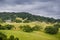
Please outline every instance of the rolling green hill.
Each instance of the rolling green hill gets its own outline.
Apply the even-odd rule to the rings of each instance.
[[[27,12],[19,12],[19,13],[15,13],[15,12],[0,12],[0,27],[1,29],[0,29],[0,32],[1,32],[7,35],[8,39],[11,35],[14,35],[15,38],[18,37],[19,38],[19,40],[60,40],[60,28],[59,28],[59,32],[56,34],[53,35],[52,34],[45,33],[44,30],[47,26],[52,26],[52,27],[55,27],[54,25],[56,24],[60,25],[60,19],[54,19],[54,18],[44,17],[44,16],[32,15],[33,14],[27,13]],[[36,25],[43,28],[42,29],[38,31],[34,31],[29,33],[29,32],[25,32],[24,31],[20,29],[20,26],[24,26],[25,27],[25,25],[29,25],[31,29],[33,27],[36,26]],[[7,28],[10,28],[11,26],[6,27],[5,25],[12,25],[12,26],[15,26],[12,29],[9,30],[9,29],[7,29]],[[57,28],[57,26],[56,27]],[[4,28],[6,28],[4,29]],[[59,27],[60,27],[60,26]],[[55,32],[55,31],[54,32]]]
[[[8,39],[10,35],[14,35],[14,36],[19,38],[21,40],[59,40],[60,38],[59,39],[60,35],[59,37],[60,33],[55,35],[46,34],[42,32],[38,32],[40,31],[36,32],[28,33],[20,31],[7,30],[0,30],[0,32],[1,32],[5,33],[8,37]]]
[[[21,19],[26,19],[26,17],[28,22],[28,20],[31,21],[38,21],[43,22],[41,21],[48,22],[55,23],[56,22],[60,22],[60,19],[56,19],[47,17],[35,15],[30,14],[32,13],[24,12],[16,12],[18,13],[12,12],[0,12],[0,20],[1,18],[0,22],[2,19],[3,23],[6,19],[7,20],[15,21],[16,17],[23,18]]]

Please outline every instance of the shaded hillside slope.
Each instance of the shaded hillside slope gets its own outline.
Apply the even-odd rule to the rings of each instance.
[[[0,32],[4,31],[2,32],[5,33],[8,37],[8,39],[10,35],[14,35],[14,36],[19,38],[21,40],[59,40],[59,38],[58,38],[54,35],[52,35],[46,34],[42,32],[38,32],[28,33],[20,31],[7,30],[0,30]]]
[[[13,12],[3,12],[1,13],[0,11],[0,19],[4,20],[2,21],[6,20],[10,20],[10,18],[13,22],[16,18],[17,17],[19,17],[24,19],[27,18],[27,20],[34,21],[40,21],[43,22],[41,21],[48,22],[55,23],[56,22],[60,22],[60,19],[56,19],[47,17],[34,15],[31,14],[26,12],[21,12],[17,13]]]

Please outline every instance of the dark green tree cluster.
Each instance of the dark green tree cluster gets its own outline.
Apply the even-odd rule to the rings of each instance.
[[[20,39],[16,37],[16,39],[12,34],[9,39],[8,37],[7,39],[7,36],[1,32],[0,33],[0,40],[18,40]]]
[[[15,26],[11,25],[8,24],[4,26],[0,25],[0,30],[10,30]]]
[[[11,30],[14,26],[12,25],[6,24],[8,25],[3,26],[6,27],[7,30]]]
[[[57,34],[59,30],[59,29],[53,26],[47,26],[44,31],[45,31],[45,33],[53,34]]]
[[[31,27],[28,25],[24,25],[26,26],[20,26],[20,29],[24,31],[25,32],[31,32],[36,31],[40,31],[40,30],[42,27],[35,25],[37,26]]]
[[[24,18],[22,19],[28,18],[27,21],[29,20],[32,21],[36,21],[47,22],[45,23],[50,22],[51,23],[60,22],[60,19],[56,19],[47,17],[41,16],[33,15],[27,12],[16,12],[18,13],[12,12],[2,12],[1,14],[0,12],[0,17],[1,21],[0,19],[1,23],[3,21],[4,23],[5,20],[9,20],[10,19],[13,23],[15,21],[16,17]],[[16,19],[17,23],[19,20],[20,23],[19,19],[18,21]]]
[[[25,32],[32,32],[33,31],[31,27],[28,25],[24,25],[26,26],[20,26],[20,30],[21,29]]]
[[[8,40],[18,40],[20,39],[16,37],[15,39],[13,35],[12,34]]]
[[[7,29],[1,25],[0,26],[0,30],[2,30]]]

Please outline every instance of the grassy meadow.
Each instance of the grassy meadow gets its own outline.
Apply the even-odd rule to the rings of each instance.
[[[53,35],[45,33],[42,31],[34,31],[30,33],[24,32],[20,30],[19,31],[19,26],[23,25],[21,26],[26,25],[30,25],[32,27],[36,25],[42,26],[43,28],[43,29],[47,26],[51,26],[55,25],[51,23],[39,22],[33,22],[29,23],[4,23],[0,24],[3,25],[3,26],[7,24],[14,25],[16,29],[13,28],[12,30],[0,30],[0,32],[1,32],[7,35],[8,39],[10,35],[14,35],[14,37],[18,37],[19,39],[20,40],[60,40],[60,29],[58,33]]]

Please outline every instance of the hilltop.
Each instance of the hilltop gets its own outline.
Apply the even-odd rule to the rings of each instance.
[[[27,19],[26,21],[30,21],[30,22],[34,21],[47,22],[47,23],[50,22],[51,23],[60,22],[60,19],[56,19],[47,17],[35,15],[30,14],[32,13],[24,12],[16,12],[18,13],[14,12],[0,12],[0,21],[3,20],[1,21],[5,22],[5,20],[11,20],[12,22],[16,20],[16,18],[20,18],[24,19],[22,20]]]

